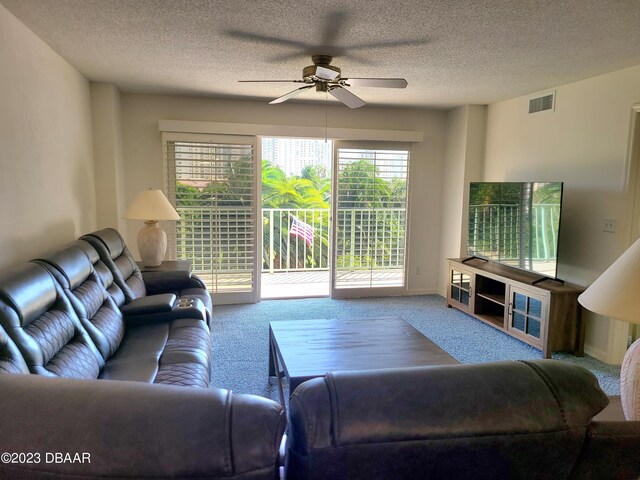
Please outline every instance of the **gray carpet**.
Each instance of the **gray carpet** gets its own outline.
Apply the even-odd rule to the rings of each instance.
[[[339,300],[326,299],[272,300],[249,305],[215,306],[212,324],[213,348],[214,355],[212,385],[232,390],[236,393],[251,393],[278,400],[278,389],[268,383],[268,325],[269,321],[282,320],[332,318],[336,319],[369,318],[384,316],[400,316],[462,363],[474,363],[514,359],[538,359],[543,357],[540,351],[493,328],[457,310],[446,308],[445,299],[436,295],[421,296]],[[603,390],[609,395],[619,395],[619,367],[609,365],[586,355],[582,358],[563,353],[555,353],[552,358],[581,365],[594,372]]]

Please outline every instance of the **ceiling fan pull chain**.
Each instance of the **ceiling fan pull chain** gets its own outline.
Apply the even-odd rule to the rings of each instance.
[[[328,93],[326,90],[325,92],[325,143],[327,143],[328,129],[328,99],[327,95]]]

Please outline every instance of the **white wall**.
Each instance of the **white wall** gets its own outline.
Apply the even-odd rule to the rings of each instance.
[[[640,66],[557,87],[556,111],[528,115],[528,96],[489,105],[483,180],[493,181],[564,181],[565,185],[559,253],[559,278],[587,287],[629,245],[630,237],[629,197],[626,188],[629,132],[632,104],[640,102]],[[620,361],[611,343],[611,326],[608,320],[586,312],[583,317],[587,320],[586,345],[588,353],[610,362]],[[617,221],[617,233],[602,232],[603,217],[614,217]]]
[[[48,250],[71,240],[95,227],[95,201],[89,85],[88,81],[4,8],[0,4],[0,143],[2,149],[0,163],[0,269],[43,254]]]
[[[97,228],[114,227],[124,234],[126,229],[126,222],[122,217],[125,211],[124,186],[124,167],[122,151],[122,134],[120,100],[120,92],[113,84],[96,82],[90,84],[93,140],[93,148],[95,167],[95,172],[97,213]]]
[[[280,125],[325,126],[325,105],[298,104],[270,105],[265,103],[171,96],[123,94],[122,101],[123,152],[125,163],[125,193],[127,206],[141,189],[163,186],[163,156],[158,121],[162,119]],[[355,111],[343,106],[329,106],[328,111],[328,124],[334,127],[424,131],[424,141],[412,149],[410,190],[411,228],[408,259],[409,287],[411,293],[436,293],[439,265],[441,172],[444,150],[446,113],[428,110],[364,108]],[[140,226],[130,221],[127,243],[135,251],[135,233]],[[415,273],[419,266],[420,274]]]
[[[441,295],[446,297],[448,284],[448,264],[446,259],[463,255],[466,250],[467,204],[469,182],[481,180],[484,149],[486,118],[486,106],[463,106],[450,110],[447,115],[445,160],[442,172],[442,184],[443,194],[442,207],[440,264],[438,290]]]

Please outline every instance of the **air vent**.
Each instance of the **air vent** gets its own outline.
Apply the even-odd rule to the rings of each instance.
[[[537,97],[529,99],[529,114],[545,111],[554,110],[555,92],[551,92]]]

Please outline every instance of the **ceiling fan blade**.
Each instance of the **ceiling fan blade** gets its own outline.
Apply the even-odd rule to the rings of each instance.
[[[408,46],[423,45],[429,43],[430,39],[426,37],[409,40],[402,40],[386,42],[371,43],[367,44],[352,45],[348,46],[350,51],[357,50],[378,49],[383,48],[395,48],[399,47]]]
[[[334,86],[329,89],[329,93],[340,101],[347,106],[352,109],[361,107],[366,104],[363,100],[344,88],[339,86]]]
[[[228,36],[239,39],[239,40],[276,45],[280,45],[300,49],[308,48],[311,46],[304,42],[292,40],[280,37],[276,37],[237,30],[227,30],[223,32]]]
[[[345,80],[350,86],[359,87],[369,87],[392,88],[406,88],[408,84],[406,80],[402,78],[345,78],[341,80]]]
[[[318,65],[315,72],[316,77],[320,78],[320,79],[332,81],[338,78],[340,74],[337,72],[331,69],[323,67]]]
[[[349,15],[345,10],[336,10],[328,13],[324,21],[319,44],[323,46],[335,45],[347,22]]]
[[[286,94],[268,103],[270,104],[276,104],[281,103],[301,93],[306,90],[311,88],[315,86],[315,85],[311,84],[313,85],[309,85],[302,87],[301,87]]]
[[[307,83],[303,80],[238,80],[238,82],[243,83]]]

